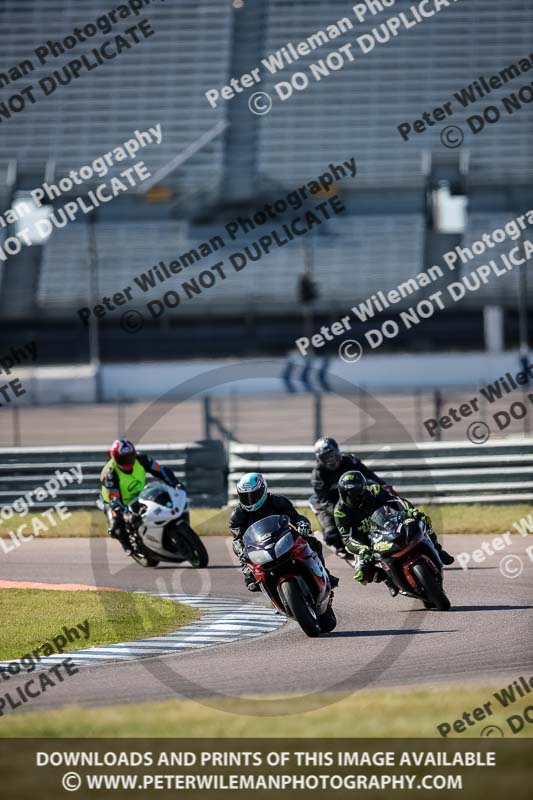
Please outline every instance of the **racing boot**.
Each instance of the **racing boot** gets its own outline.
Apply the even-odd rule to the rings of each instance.
[[[455,560],[454,557],[445,550],[437,539],[437,537],[433,530],[430,531],[430,537],[434,545],[443,564],[444,565],[448,566],[454,563]]]
[[[454,557],[445,550],[442,547],[438,542],[436,548],[439,554],[441,560],[444,565],[449,566],[454,563],[455,560]]]
[[[399,591],[393,582],[384,571],[383,569],[377,568],[374,578],[374,582],[384,582],[388,589],[391,597],[396,597]]]
[[[133,550],[131,542],[128,534],[124,531],[119,537],[120,544],[121,544],[124,551],[127,556],[131,556],[133,554]]]
[[[334,589],[338,587],[339,583],[339,578],[333,575],[326,567],[326,571],[328,575],[330,582],[331,588]]]
[[[119,541],[124,551],[127,556],[131,556],[133,552],[129,536],[123,524],[121,524],[117,521],[109,530],[110,537]]]
[[[443,565],[448,566],[454,563],[455,558],[444,549],[438,540],[435,532],[432,527],[431,520],[427,515],[420,513],[421,518],[425,521],[427,528],[427,532],[438,553]]]
[[[251,592],[259,592],[260,588],[252,572],[248,571],[244,573],[245,584],[247,589]]]
[[[344,545],[342,538],[338,531],[329,529],[325,532],[324,537],[325,543],[330,547],[334,548],[338,556],[345,558],[346,556]]]

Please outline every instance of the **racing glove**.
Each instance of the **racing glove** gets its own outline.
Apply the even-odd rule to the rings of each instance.
[[[416,520],[420,520],[424,522],[430,533],[432,530],[432,522],[431,517],[424,512],[416,508],[412,507],[409,511],[409,516]]]
[[[241,562],[242,560],[244,550],[244,547],[242,542],[239,538],[235,538],[232,543],[232,548],[234,553]]]
[[[111,508],[113,515],[118,517],[123,518],[128,511],[127,506],[119,499],[114,499],[111,503]]]
[[[297,524],[297,530],[300,536],[306,537],[311,534],[311,527],[310,523],[306,520],[300,520]]]
[[[357,559],[355,565],[355,572],[354,579],[363,585],[365,585],[373,579],[374,571],[374,562],[372,554],[369,547],[364,545],[359,545],[360,550],[357,555]]]

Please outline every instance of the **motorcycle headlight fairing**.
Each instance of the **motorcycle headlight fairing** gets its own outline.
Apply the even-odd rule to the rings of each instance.
[[[261,565],[273,560],[273,557],[271,553],[265,550],[256,550],[249,553],[248,556],[249,560],[254,564]]]
[[[282,538],[278,540],[275,546],[275,555],[280,558],[283,555],[289,550],[291,549],[294,543],[294,538],[291,532],[287,532]]]

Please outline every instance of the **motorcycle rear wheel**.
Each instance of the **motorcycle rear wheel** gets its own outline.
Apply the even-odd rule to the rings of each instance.
[[[298,584],[294,580],[284,581],[280,588],[284,596],[287,605],[292,615],[307,636],[314,638],[319,636],[322,631],[319,621],[316,616],[312,612],[302,594]]]
[[[416,579],[428,600],[437,610],[444,611],[449,610],[451,603],[444,591],[441,584],[430,569],[426,563],[418,562],[411,567],[412,571]]]

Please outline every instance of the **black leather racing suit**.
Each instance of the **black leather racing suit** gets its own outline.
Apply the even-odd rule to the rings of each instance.
[[[313,505],[317,510],[316,515],[327,544],[338,548],[342,548],[342,542],[337,529],[334,516],[335,507],[339,499],[337,487],[339,478],[347,471],[356,470],[361,472],[368,481],[384,486],[384,481],[380,478],[362,462],[353,455],[342,452],[339,466],[332,470],[328,469],[323,465],[317,462],[311,474],[311,483],[314,493],[314,497],[310,499]]]
[[[350,553],[356,556],[355,569],[355,579],[363,583],[372,581],[376,572],[373,556],[370,550],[368,534],[372,527],[370,518],[374,512],[385,505],[389,505],[401,511],[407,511],[424,520],[428,528],[428,532],[437,549],[441,549],[431,525],[431,519],[423,512],[415,507],[405,499],[391,494],[380,486],[371,483],[365,492],[359,507],[355,509],[350,507],[339,499],[334,511],[337,528],[342,537],[345,548]],[[383,578],[383,574],[380,569],[378,577]]]

